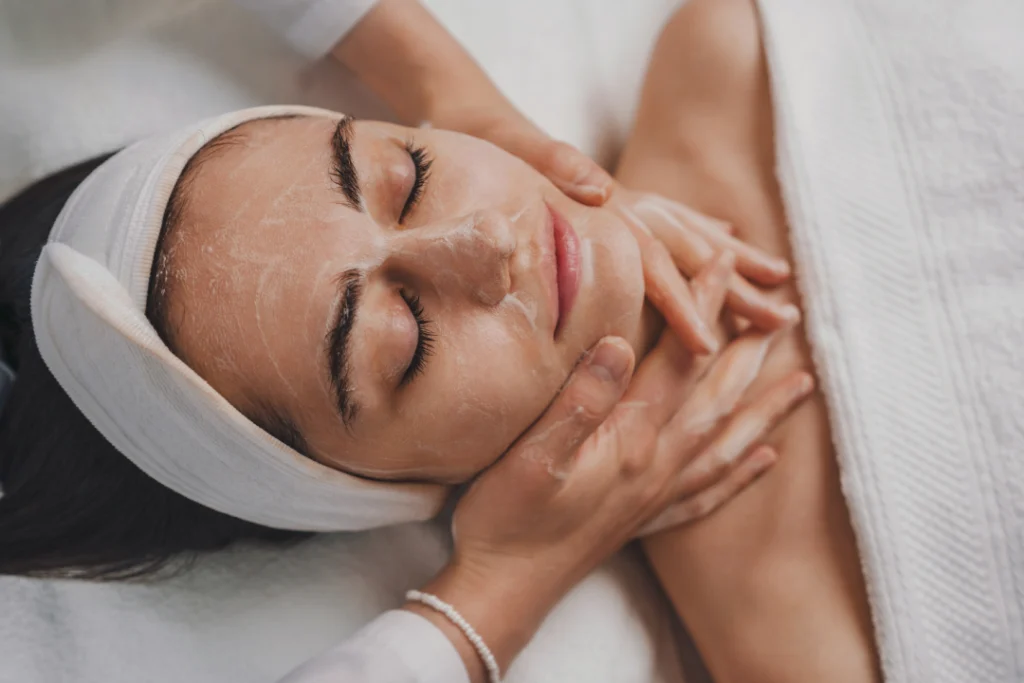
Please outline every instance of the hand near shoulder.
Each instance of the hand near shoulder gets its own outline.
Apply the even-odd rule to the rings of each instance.
[[[636,536],[705,516],[733,497],[776,461],[772,449],[755,447],[767,432],[811,392],[812,382],[807,373],[792,373],[755,401],[746,401],[747,390],[756,378],[775,333],[752,330],[724,347],[719,355],[693,356],[669,330],[633,374],[633,351],[622,339],[605,338],[582,360],[548,410],[495,465],[477,479],[457,505],[453,525],[455,552],[449,565],[425,590],[453,605],[484,639],[503,668],[519,653],[549,611],[574,584]],[[727,251],[705,268],[693,283],[694,301],[709,326],[720,317],[735,259]],[[474,680],[483,680],[483,667],[464,635],[443,617],[418,605],[407,606],[442,628],[459,650]]]

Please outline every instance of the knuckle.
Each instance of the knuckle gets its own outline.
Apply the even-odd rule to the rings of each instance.
[[[598,425],[594,431],[591,440],[603,452],[608,453],[618,461],[619,455],[623,450],[623,438],[620,430],[613,420],[606,420]]]
[[[607,402],[597,397],[590,396],[586,399],[576,403],[572,411],[571,416],[573,420],[578,426],[585,427],[601,421],[606,416],[607,410]]]
[[[582,426],[591,424],[602,419],[608,411],[610,401],[606,392],[599,387],[595,387],[593,382],[574,382],[570,387],[566,395],[568,416],[574,424]]]
[[[631,478],[635,477],[646,471],[650,468],[653,457],[652,449],[646,448],[638,448],[634,446],[632,447],[626,447],[622,449],[621,468],[624,475]]]
[[[642,401],[637,401],[632,404],[626,403],[621,403],[616,407],[615,414],[616,421],[619,425],[623,444],[633,448],[651,449],[656,446],[660,430],[650,409],[649,405],[652,401],[649,395]]]

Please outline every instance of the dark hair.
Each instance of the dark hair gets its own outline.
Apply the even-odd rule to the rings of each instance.
[[[199,552],[221,549],[240,539],[288,543],[306,535],[264,527],[214,511],[177,494],[149,477],[108,443],[68,397],[39,356],[28,307],[34,267],[59,212],[76,187],[106,159],[106,155],[68,168],[33,184],[0,207],[0,353],[18,375],[0,419],[0,573],[104,579],[137,577],[180,564]],[[150,319],[166,339],[166,321]],[[175,219],[172,207],[163,222]],[[158,300],[150,309],[162,310]]]

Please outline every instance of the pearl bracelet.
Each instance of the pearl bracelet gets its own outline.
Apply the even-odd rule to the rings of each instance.
[[[437,611],[459,628],[477,652],[488,673],[490,683],[501,683],[500,669],[494,656],[479,634],[475,630],[453,606],[434,595],[416,590],[411,590],[406,593],[407,600],[421,603]]]

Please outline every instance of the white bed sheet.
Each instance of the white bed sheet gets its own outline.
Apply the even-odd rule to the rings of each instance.
[[[445,561],[448,538],[439,525],[412,525],[362,534],[324,536],[285,550],[240,549],[205,558],[192,570],[169,581],[138,585],[0,579],[0,683],[181,683],[270,682],[310,656],[336,643],[380,612],[399,604],[405,590],[422,583]],[[227,2],[159,0],[0,0],[0,200],[46,173],[125,144],[141,136],[227,110],[271,102],[313,103],[369,117],[385,112],[333,64],[308,65],[265,28]],[[428,3],[520,107],[549,131],[608,161],[628,128],[649,48],[673,1],[517,0],[434,0]],[[639,559],[626,552],[590,576],[554,612],[509,673],[508,681],[622,683],[680,682],[672,616]]]

